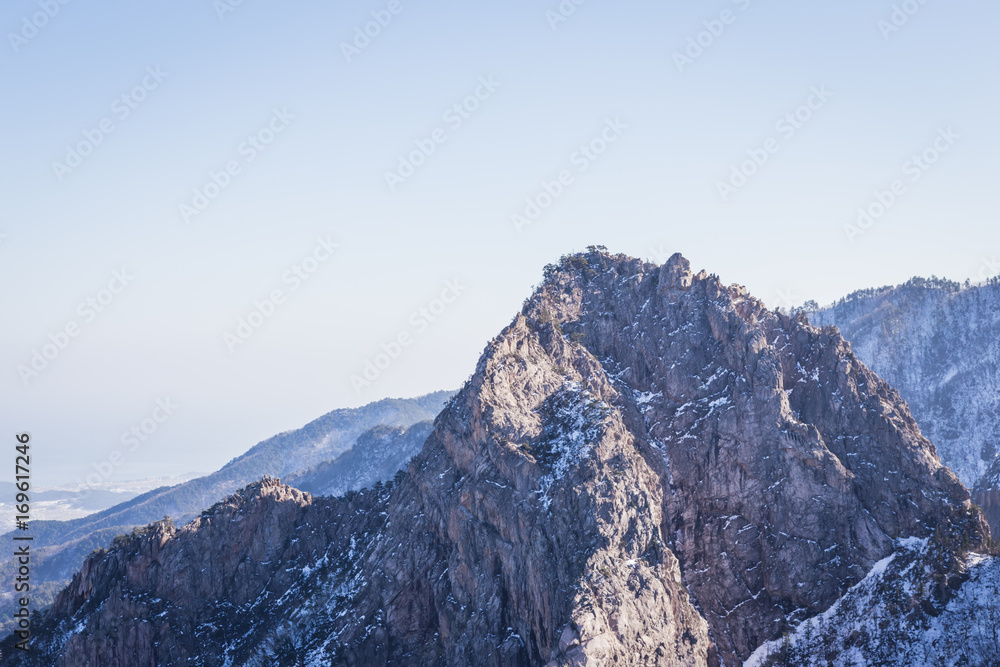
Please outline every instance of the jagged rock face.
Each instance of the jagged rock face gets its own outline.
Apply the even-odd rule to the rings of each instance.
[[[384,399],[359,408],[334,410],[298,429],[279,434],[261,442],[214,473],[171,487],[161,487],[95,514],[69,521],[36,521],[32,523],[33,547],[32,580],[41,592],[43,586],[68,581],[94,547],[105,547],[118,534],[167,516],[186,521],[208,506],[263,476],[298,477],[317,464],[340,454],[344,457],[343,463],[314,470],[308,481],[315,483],[324,495],[335,495],[388,479],[415,454],[426,435],[421,425],[412,432],[401,430],[433,418],[454,393],[442,391],[411,399]],[[372,445],[373,428],[387,436],[382,453],[374,456],[351,454],[351,448],[360,439],[364,445]],[[11,617],[15,608],[12,592],[0,591],[0,618]],[[11,581],[16,574],[16,562],[0,559],[0,579]],[[52,600],[36,592],[35,603],[47,603]],[[402,451],[390,451],[396,442]],[[8,542],[17,531],[4,535]],[[386,442],[398,434],[394,442]]]
[[[636,449],[664,481],[663,534],[681,562],[685,582],[712,628],[714,639],[728,663],[740,657],[792,621],[825,608],[890,550],[892,537],[926,534],[925,522],[943,521],[952,507],[968,503],[968,495],[949,471],[941,466],[896,393],[861,364],[841,337],[771,313],[739,288],[725,288],[712,276],[692,276],[685,259],[677,256],[656,272],[638,261],[615,262],[594,255],[580,274],[559,274],[527,308],[528,315],[553,318],[570,338],[577,338],[613,379],[624,423],[643,445]],[[587,268],[597,273],[587,282]]]
[[[1000,329],[1000,280],[995,278],[984,284],[964,287],[949,281],[914,279],[903,285],[857,292],[827,308],[809,314],[809,319],[819,325],[833,324],[839,327],[858,355],[868,366],[900,391],[927,437],[934,443],[941,458],[969,488],[975,486],[1000,450]]]
[[[164,521],[116,539],[109,550],[94,553],[41,619],[36,619],[31,654],[15,651],[9,638],[1,646],[5,664],[55,666],[158,665],[204,665],[243,664],[274,647],[276,638],[282,638],[289,619],[318,588],[316,582],[331,571],[345,568],[344,557],[369,534],[384,525],[386,493],[367,491],[338,499],[316,498],[267,477],[204,512],[201,516],[180,529]]]
[[[677,561],[663,545],[660,530],[661,487],[655,474],[634,454],[634,441],[610,404],[614,391],[587,350],[566,341],[549,327],[547,335],[521,315],[487,349],[472,380],[437,420],[436,428],[393,499],[389,532],[362,572],[381,571],[381,581],[368,583],[348,605],[352,614],[379,619],[374,631],[345,618],[332,657],[336,664],[378,664],[525,665],[549,662],[687,665],[707,664],[713,653],[706,626],[684,592]],[[591,369],[587,383],[567,376],[574,367]]]
[[[734,665],[798,620],[826,608],[892,551],[894,537],[925,537],[943,525],[979,545],[988,533],[962,485],[939,461],[897,394],[859,362],[841,336],[768,311],[741,288],[723,286],[714,276],[694,275],[678,255],[661,268],[625,257],[595,252],[565,258],[505,330],[488,345],[470,381],[437,418],[433,432],[387,500],[377,493],[367,513],[347,499],[325,502],[289,499],[284,517],[257,517],[277,525],[258,559],[269,559],[268,596],[260,597],[261,580],[242,577],[206,590],[220,616],[234,595],[259,628],[251,639],[225,635],[198,655],[203,664],[222,664],[222,655],[289,665],[267,653],[282,640],[303,664],[540,665]],[[126,643],[90,630],[98,599],[136,598],[114,588],[136,567],[120,549],[96,560],[73,586],[90,594],[61,600],[47,622],[64,629],[84,618],[86,631],[51,645],[68,665],[78,654],[106,658]],[[147,571],[166,588],[177,572],[197,586],[198,567],[177,555],[165,568]],[[226,522],[218,522],[206,551],[229,549]],[[295,577],[308,555],[338,562]],[[108,560],[124,564],[98,581],[92,573]],[[186,540],[196,540],[213,526],[193,526]],[[273,558],[289,559],[276,579]],[[327,541],[300,538],[311,529]],[[240,540],[235,552],[245,555],[251,545]],[[295,599],[294,611],[273,601]]]
[[[990,526],[993,537],[1000,536],[1000,456],[998,456],[979,480],[972,492],[973,501],[982,508],[984,515]]]
[[[256,597],[275,573],[269,563],[286,556],[287,525],[310,499],[302,493],[267,480],[251,494],[238,495],[178,531],[170,524],[153,524],[147,536],[126,538],[103,559],[88,559],[80,573],[54,603],[52,612],[95,606],[81,632],[71,635],[65,645],[63,657],[66,664],[182,664],[201,651],[198,640],[200,622],[215,600],[224,599],[236,609]]]

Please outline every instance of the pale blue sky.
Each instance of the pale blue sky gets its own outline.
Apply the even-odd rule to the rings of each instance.
[[[350,63],[339,46],[390,2],[286,3],[245,0],[221,21],[211,0],[146,3],[68,3],[29,39],[13,39],[41,8],[38,2],[15,0],[0,8],[3,142],[0,171],[0,275],[3,302],[0,431],[31,430],[37,442],[34,477],[41,485],[81,480],[118,448],[121,433],[151,417],[158,398],[170,397],[178,409],[112,471],[112,480],[213,469],[274,432],[294,428],[331,409],[461,385],[487,341],[505,325],[540,278],[543,264],[592,243],[659,261],[676,250],[728,282],[740,282],[771,305],[832,300],[852,290],[932,274],[961,280],[997,270],[996,177],[1000,6],[980,1],[927,2],[886,40],[877,22],[891,19],[894,2],[733,3],[585,2],[553,31],[546,16],[559,2],[408,2]],[[286,298],[253,336],[230,353],[223,337],[275,288]],[[438,127],[447,139],[392,193],[383,175]],[[725,203],[717,184],[771,137],[778,151]],[[205,210],[185,224],[178,209],[232,160],[241,170]],[[843,230],[897,178],[906,188],[885,215],[851,243]],[[533,224],[517,232],[510,219],[565,169],[573,180]],[[39,375],[24,382],[17,371],[57,332],[73,322],[81,329]],[[371,384],[356,392],[350,378],[402,333],[412,342]],[[52,166],[106,118],[115,128],[60,182]],[[91,323],[77,310],[122,268],[135,277]],[[313,253],[320,235],[340,246],[298,290],[283,274]],[[960,136],[914,183],[903,164],[932,145],[940,127]],[[822,86],[832,94],[788,139],[775,126]],[[270,123],[276,108],[294,116],[252,162],[240,145]],[[578,148],[599,136],[609,119],[618,119],[619,137],[581,173]],[[498,87],[457,127],[443,115],[491,77]],[[673,58],[725,11],[729,22],[718,36],[703,35],[704,52],[680,71]],[[432,323],[419,314],[456,278],[464,290]],[[148,88],[125,118],[119,101],[145,80]],[[158,67],[166,76],[158,83],[145,73]]]

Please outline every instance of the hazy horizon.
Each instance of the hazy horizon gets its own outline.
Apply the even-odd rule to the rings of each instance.
[[[831,302],[858,289],[902,283],[915,276],[979,281],[1000,272],[993,177],[1000,141],[994,29],[1000,6],[966,0],[948,5],[892,2],[781,6],[738,0],[694,6],[601,2],[414,3],[398,0],[331,6],[311,0],[293,6],[223,0],[106,7],[18,0],[0,9],[5,38],[0,76],[6,95],[0,206],[0,277],[5,283],[0,425],[9,433],[30,431],[36,443],[33,479],[41,486],[74,483],[118,448],[131,447],[111,481],[213,470],[274,433],[295,429],[333,409],[461,386],[485,345],[519,309],[547,263],[592,244],[659,263],[676,251],[725,282],[741,284],[771,307]],[[396,344],[400,353],[370,381],[364,369]],[[124,433],[155,424],[133,448]],[[57,354],[31,364],[46,345]]]

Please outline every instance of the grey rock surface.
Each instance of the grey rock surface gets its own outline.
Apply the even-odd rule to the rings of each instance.
[[[361,407],[334,410],[300,428],[282,433],[262,441],[215,472],[177,485],[160,487],[88,516],[68,521],[32,521],[33,551],[32,575],[36,593],[34,600],[35,608],[50,601],[40,591],[70,579],[92,550],[107,547],[115,536],[168,516],[184,522],[249,483],[267,475],[291,478],[350,451],[357,439],[369,444],[374,438],[371,429],[381,428],[383,460],[379,466],[367,465],[367,458],[347,455],[342,464],[317,470],[311,479],[318,484],[321,480],[337,494],[389,479],[404,462],[418,451],[421,431],[407,432],[401,429],[433,418],[454,392],[441,391],[410,399],[384,399]],[[7,619],[14,612],[12,590],[0,591],[0,611]],[[15,576],[13,560],[0,560],[0,576],[9,581]],[[399,447],[390,443],[399,436]],[[15,531],[4,536],[9,542]]]
[[[472,377],[435,420],[433,431],[398,483],[337,499],[314,499],[270,480],[255,486],[180,530],[158,527],[90,559],[43,620],[49,638],[34,657],[61,665],[112,664],[113,659],[141,665],[196,659],[198,664],[471,665],[736,665],[798,622],[829,607],[893,549],[896,539],[960,533],[963,544],[982,545],[989,531],[958,478],[942,465],[896,391],[866,368],[839,334],[772,312],[738,286],[728,287],[674,255],[663,267],[595,250],[563,258],[505,330],[487,346]]]

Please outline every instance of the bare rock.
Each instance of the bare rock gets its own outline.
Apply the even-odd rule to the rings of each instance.
[[[663,267],[596,251],[564,258],[503,332],[487,345],[472,377],[436,419],[434,429],[398,484],[338,499],[315,499],[267,480],[179,530],[161,525],[91,559],[44,618],[51,638],[39,653],[57,664],[181,664],[486,665],[738,665],[758,646],[829,606],[892,550],[895,539],[947,531],[982,545],[989,531],[959,480],[941,463],[896,392],[859,362],[839,333],[769,311],[739,287],[726,287],[676,255]]]

